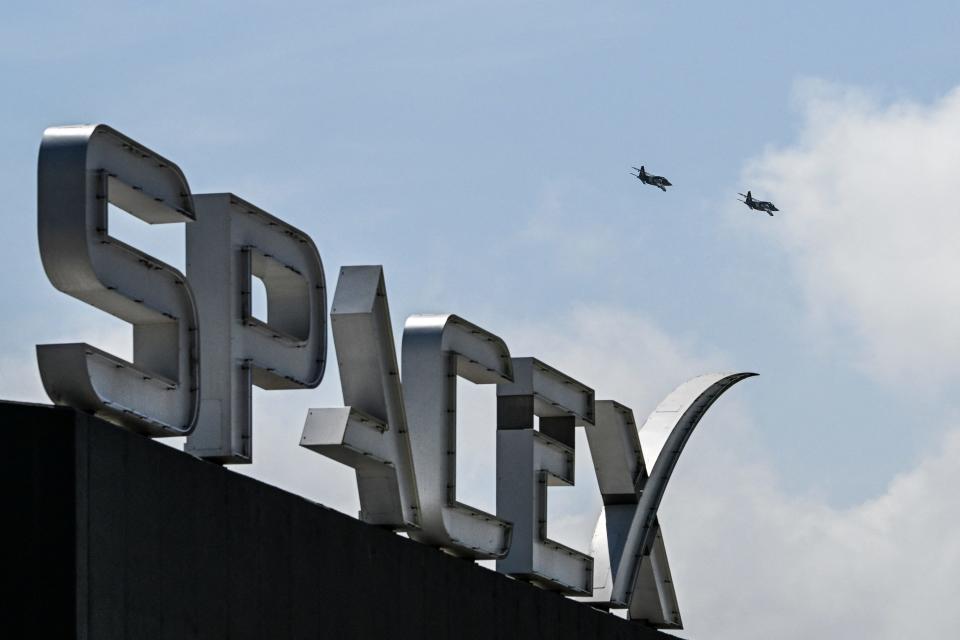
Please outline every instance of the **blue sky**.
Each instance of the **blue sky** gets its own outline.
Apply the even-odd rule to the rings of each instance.
[[[902,122],[923,121],[960,82],[960,5],[940,1],[913,5],[851,2],[595,3],[284,3],[25,3],[5,9],[0,26],[0,68],[5,98],[0,105],[0,173],[5,195],[3,362],[9,379],[28,377],[34,343],[106,336],[124,325],[55,291],[42,272],[35,239],[35,162],[41,132],[50,124],[107,123],[180,164],[195,192],[232,191],[311,234],[323,255],[331,292],[340,264],[384,264],[396,329],[411,312],[455,312],[503,336],[518,355],[573,360],[574,342],[615,316],[627,327],[642,324],[698,364],[762,373],[732,392],[749,441],[784,500],[815,501],[825,509],[851,511],[885,494],[893,481],[940,453],[957,411],[957,372],[948,367],[931,379],[896,374],[924,363],[872,359],[904,351],[889,345],[911,333],[877,326],[873,315],[883,310],[829,285],[849,281],[826,269],[846,248],[833,242],[885,224],[836,184],[815,169],[841,154],[816,155],[842,134],[823,122],[887,122],[915,106]],[[651,404],[633,407],[642,418],[663,393],[682,381],[646,362],[617,362],[610,370],[637,371],[638,396]],[[823,193],[828,184],[847,209],[817,208],[860,225],[824,238],[810,231],[823,220],[799,205],[806,189]],[[182,229],[144,229],[134,222],[123,229],[158,256],[182,261]],[[876,177],[877,185],[909,191],[910,160],[928,152],[920,147]],[[749,212],[733,199],[747,188],[776,201],[783,214],[772,219]],[[675,183],[667,194],[638,184],[627,172],[642,163]],[[318,391],[295,397],[301,408],[337,401],[336,376],[330,375]],[[35,383],[24,382],[5,396],[38,399]],[[871,258],[890,263],[873,249],[868,244],[858,273],[869,276]],[[913,287],[908,282],[888,298],[910,306]],[[945,197],[929,206],[956,212],[955,200]],[[893,209],[885,214],[900,220],[922,212]],[[615,351],[594,354],[600,363],[618,357]],[[605,397],[602,380],[583,379]]]

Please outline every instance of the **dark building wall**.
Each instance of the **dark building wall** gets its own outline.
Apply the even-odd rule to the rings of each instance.
[[[0,630],[23,632],[2,637],[137,639],[431,638],[655,639],[671,637],[509,578],[371,526],[291,494],[68,409],[0,402],[0,494],[7,515],[4,526],[12,535]]]

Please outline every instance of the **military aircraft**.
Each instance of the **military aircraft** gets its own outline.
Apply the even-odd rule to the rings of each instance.
[[[751,191],[748,190],[747,194],[737,193],[745,199],[740,201],[747,205],[750,209],[765,212],[770,216],[773,216],[773,211],[780,211],[772,202],[757,200],[752,197]]]
[[[664,177],[648,174],[645,170],[644,165],[639,168],[633,167],[634,170],[638,172],[637,175],[631,174],[645,184],[655,186],[665,192],[667,186],[672,186],[671,182]]]

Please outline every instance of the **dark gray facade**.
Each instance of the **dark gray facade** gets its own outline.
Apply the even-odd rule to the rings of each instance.
[[[4,527],[11,536],[2,579],[5,595],[0,615],[2,637],[133,639],[427,638],[657,639],[671,637],[509,578],[396,535],[70,409],[0,402],[0,490],[5,513]]]

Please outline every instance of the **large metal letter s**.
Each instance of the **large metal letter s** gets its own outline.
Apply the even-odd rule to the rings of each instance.
[[[197,195],[198,220],[187,228],[187,273],[196,290],[203,294],[197,299],[204,335],[201,350],[204,366],[202,372],[203,394],[197,430],[187,439],[186,452],[221,463],[252,463],[252,383],[264,389],[296,389],[317,387],[323,377],[326,353],[326,298],[323,266],[314,242],[305,233],[230,193]],[[252,308],[252,278],[261,279],[267,295],[267,319],[255,318]]]
[[[152,224],[189,222],[196,217],[187,180],[176,165],[106,125],[51,127],[44,132],[38,162],[38,230],[41,258],[48,278],[57,289],[133,324],[134,356],[132,363],[83,343],[37,345],[40,374],[46,391],[55,402],[95,414],[114,423],[153,436],[185,435],[193,429],[198,413],[199,355],[196,306],[186,279],[176,269],[108,235],[108,202]]]

